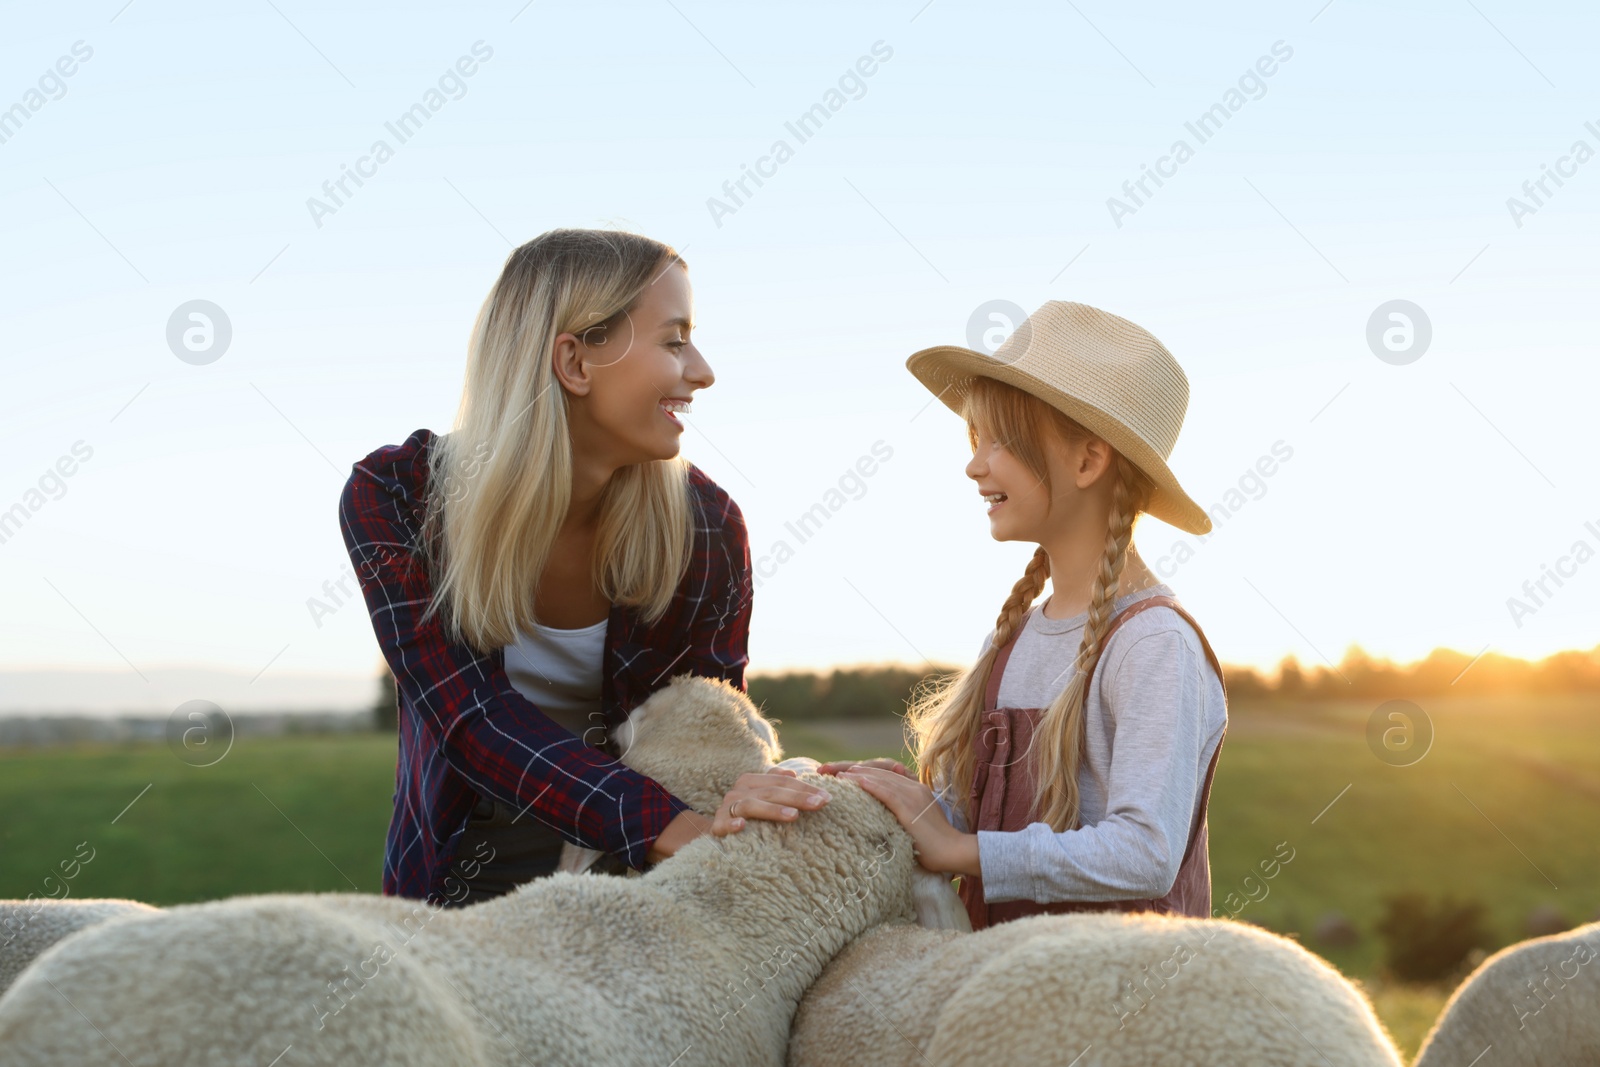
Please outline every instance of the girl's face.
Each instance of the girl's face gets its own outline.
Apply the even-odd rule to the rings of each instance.
[[[1024,540],[1041,541],[1050,503],[1050,494],[1043,482],[984,427],[979,427],[973,456],[964,471],[975,482],[990,522],[991,536],[998,541]]]
[[[667,264],[618,324],[607,329],[589,331],[581,337],[566,333],[558,337],[556,359],[558,373],[569,394],[574,435],[580,445],[616,467],[677,456],[684,425],[678,416],[688,412],[693,393],[714,383],[713,372],[690,338],[692,327],[692,293],[685,267]]]
[[[1049,485],[1032,471],[986,428],[981,426],[976,429],[977,440],[973,456],[964,471],[975,483],[988,515],[992,537],[998,541],[1020,541],[1043,543],[1051,539],[1051,516],[1054,508],[1057,528],[1069,516],[1082,509],[1082,495],[1098,483],[1105,468],[1105,445],[1095,439],[1068,443],[1048,433],[1042,443]]]

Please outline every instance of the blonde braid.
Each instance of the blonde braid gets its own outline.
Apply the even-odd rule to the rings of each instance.
[[[1027,610],[1042,591],[1050,572],[1049,555],[1041,545],[1035,552],[1026,566],[1023,574],[1014,585],[997,618],[991,647],[996,651],[1010,641]]]
[[[1074,675],[1064,690],[1041,717],[1029,748],[1038,750],[1033,810],[1057,832],[1077,828],[1080,811],[1078,773],[1082,758],[1089,679],[1100,656],[1105,635],[1113,619],[1113,609],[1126,559],[1134,521],[1142,504],[1138,469],[1117,453],[1115,477],[1104,549],[1092,591],[1083,636],[1074,664]]]
[[[990,645],[969,671],[915,695],[909,705],[906,727],[908,743],[917,764],[919,780],[934,789],[938,778],[944,777],[945,799],[965,811],[976,761],[974,741],[981,729],[987,686],[1000,649],[1011,640],[1031,604],[1043,589],[1049,570],[1049,556],[1042,546],[1037,549],[999,611]],[[974,825],[967,811],[968,825]]]

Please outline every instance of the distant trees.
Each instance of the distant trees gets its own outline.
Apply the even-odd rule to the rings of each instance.
[[[1224,664],[1224,679],[1231,702],[1353,700],[1387,700],[1442,695],[1480,695],[1600,692],[1600,646],[1588,651],[1566,651],[1533,663],[1490,652],[1477,659],[1453,650],[1437,649],[1421,661],[1403,665],[1375,658],[1353,645],[1336,669],[1324,666],[1303,667],[1293,656],[1285,658],[1274,671]],[[823,672],[799,671],[748,675],[749,694],[767,716],[788,722],[816,719],[856,719],[903,715],[915,690],[958,672],[954,666],[866,665]],[[394,680],[385,664],[379,674],[380,693],[373,709],[374,728],[390,731],[397,729],[397,701]]]
[[[1224,678],[1231,702],[1402,699],[1446,694],[1481,695],[1600,692],[1600,645],[1589,651],[1566,651],[1534,663],[1490,652],[1478,658],[1448,649],[1437,649],[1423,660],[1403,665],[1374,657],[1354,645],[1335,669],[1320,665],[1304,667],[1292,656],[1284,659],[1273,673],[1246,666],[1223,664]],[[905,714],[907,703],[916,687],[957,672],[957,667],[885,665],[835,669],[829,672],[793,672],[749,675],[749,692],[768,716],[788,721],[828,718],[855,718]]]
[[[1425,659],[1404,665],[1374,658],[1353,644],[1336,668],[1318,665],[1304,668],[1292,657],[1284,659],[1274,677],[1249,667],[1224,666],[1230,696],[1306,700],[1347,699],[1397,699],[1447,694],[1458,695],[1542,694],[1600,692],[1600,646],[1587,651],[1564,651],[1538,661],[1528,661],[1490,652],[1478,658],[1449,649],[1435,649]]]
[[[398,725],[398,702],[396,685],[392,674],[386,664],[380,669],[379,686],[379,695],[372,709],[374,729],[380,732],[396,732]]]
[[[907,703],[917,686],[955,672],[956,668],[918,669],[892,665],[837,669],[828,673],[794,672],[773,675],[753,674],[748,677],[748,688],[752,699],[768,717],[788,722],[815,719],[865,718],[905,714]]]

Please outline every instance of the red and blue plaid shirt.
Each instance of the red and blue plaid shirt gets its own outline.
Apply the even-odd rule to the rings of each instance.
[[[421,621],[434,589],[418,548],[428,489],[428,454],[437,436],[420,428],[401,445],[381,447],[355,465],[340,498],[340,526],[372,620],[377,641],[397,683],[399,747],[393,814],[387,836],[383,893],[447,903],[444,882],[469,814],[480,797],[491,797],[534,815],[571,843],[612,854],[638,870],[665,825],[688,805],[658,783],[619,762],[608,736],[581,740],[553,721],[510,685],[501,648],[480,656],[468,644],[449,641],[437,616]],[[601,707],[607,735],[649,694],[683,672],[725,679],[743,689],[752,588],[747,535],[741,512],[726,492],[692,464],[689,473],[694,539],[691,562],[666,613],[654,625],[646,625],[632,609],[613,604],[604,640]]]

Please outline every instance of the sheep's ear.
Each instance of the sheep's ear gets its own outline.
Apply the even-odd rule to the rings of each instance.
[[[611,738],[620,754],[619,758],[624,762],[634,743],[638,727],[647,713],[647,701],[634,708],[623,722],[612,731]]]
[[[918,867],[913,873],[913,891],[914,905],[919,926],[929,929],[972,932],[969,915],[947,876]]]
[[[785,769],[794,771],[798,773],[815,773],[820,765],[815,759],[808,757],[791,757],[774,765],[774,769]]]
[[[566,842],[561,851],[557,871],[575,874],[585,874],[600,860],[604,853],[600,851],[582,848]]]
[[[745,709],[746,719],[753,733],[763,740],[772,754],[778,757],[782,757],[782,748],[773,725],[758,712],[753,705],[747,705]]]

